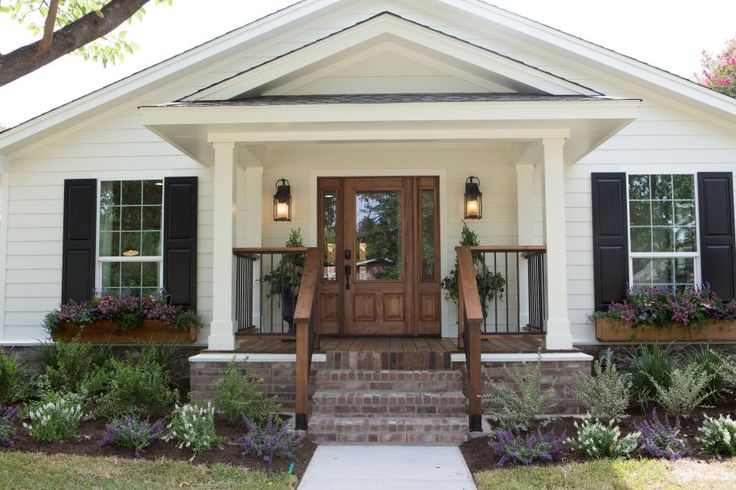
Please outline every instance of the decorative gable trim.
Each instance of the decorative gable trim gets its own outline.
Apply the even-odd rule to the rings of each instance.
[[[520,61],[402,17],[391,12],[383,12],[363,21],[209,86],[179,100],[186,101],[227,100],[257,94],[262,91],[267,91],[267,85],[294,73],[303,72],[330,58],[388,41],[422,52],[432,52],[464,64],[480,68],[502,80],[501,85],[508,86],[515,92],[522,93],[564,95],[603,95],[594,90],[524,63]]]

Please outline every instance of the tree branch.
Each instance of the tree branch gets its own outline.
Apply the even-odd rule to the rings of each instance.
[[[39,54],[42,54],[47,51],[51,45],[51,43],[53,36],[56,19],[57,17],[59,0],[51,0],[50,3],[49,8],[45,22],[43,35],[39,47]]]
[[[0,87],[38,69],[62,56],[75,50],[111,32],[146,4],[150,0],[111,0],[101,10],[91,12],[53,33],[50,45],[45,51],[41,50],[43,39],[19,48],[5,55],[0,55]]]

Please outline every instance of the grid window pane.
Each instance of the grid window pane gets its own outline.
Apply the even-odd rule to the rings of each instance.
[[[105,181],[100,184],[99,235],[99,256],[105,258],[101,265],[101,284],[103,292],[122,296],[131,294],[138,296],[158,293],[160,286],[160,258],[162,251],[161,245],[163,184],[162,180],[132,180],[130,181]],[[125,257],[123,261],[110,261],[114,257]],[[149,257],[148,261],[139,259],[143,257]],[[156,261],[150,261],[150,257],[156,257]]]
[[[161,256],[162,204],[162,180],[139,181],[106,181],[101,183],[100,206],[100,239],[99,256],[104,257],[124,256],[128,257],[143,256]]]
[[[632,175],[628,176],[629,190],[630,246],[633,273],[632,282],[634,286],[682,287],[695,285],[695,259],[692,255],[697,253],[697,212],[695,198],[695,183],[693,175]],[[689,258],[677,254],[692,254]]]

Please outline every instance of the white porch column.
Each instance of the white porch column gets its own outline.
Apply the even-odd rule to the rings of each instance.
[[[244,241],[247,247],[259,248],[263,246],[262,241],[263,201],[263,166],[249,167],[245,169],[246,177],[246,191],[247,229]],[[256,326],[260,325],[261,307],[261,282],[255,279],[260,277],[261,260],[253,262],[253,275],[254,279],[252,295],[253,318],[253,322]]]
[[[517,236],[518,245],[535,245],[534,240],[534,168],[534,164],[516,164],[517,190]],[[519,263],[519,315],[520,329],[524,330],[529,322],[528,260],[520,258]]]
[[[568,313],[566,242],[565,198],[565,182],[563,152],[565,140],[561,138],[543,139],[544,166],[543,171],[544,205],[544,236],[547,249],[546,330],[545,348],[552,350],[572,350],[572,338]]]
[[[234,143],[230,142],[213,143],[215,155],[214,162],[214,215],[213,238],[213,304],[212,319],[208,344],[210,350],[219,350],[230,351],[235,350],[236,344],[234,335],[236,328],[234,320],[233,295],[233,259],[232,250],[235,239],[236,184],[237,180],[234,156]]]

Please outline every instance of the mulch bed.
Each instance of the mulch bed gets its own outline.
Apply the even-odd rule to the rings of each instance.
[[[99,444],[104,437],[106,420],[100,419],[91,421],[85,421],[80,424],[77,440],[54,444],[42,444],[29,436],[26,429],[18,422],[14,446],[7,448],[0,447],[0,451],[38,452],[48,454],[68,454],[92,456],[105,456],[135,459],[134,451],[110,445],[103,447]],[[232,442],[244,433],[243,429],[231,426],[221,421],[217,421],[216,426],[218,435],[225,437],[229,440],[220,448],[216,448],[194,459],[193,463],[211,465],[217,463],[223,463],[276,473],[288,472],[291,460],[276,460],[271,464],[266,463],[260,458],[242,456],[240,448]],[[187,461],[193,456],[189,450],[176,448],[174,440],[170,442],[158,441],[146,449],[141,459],[154,460],[165,458],[172,460]],[[301,478],[317,446],[307,438],[296,458],[294,474]]]
[[[701,460],[712,460],[714,456],[699,452],[696,439],[699,427],[703,424],[703,414],[714,418],[721,414],[725,415],[732,414],[736,411],[736,396],[732,395],[721,400],[716,407],[697,409],[691,416],[680,421],[681,435],[686,438],[692,457]],[[488,447],[489,437],[485,436],[471,439],[460,446],[461,451],[472,473],[489,470],[498,469],[498,456]],[[574,426],[575,419],[568,417],[552,421],[544,427],[543,431],[554,429],[556,433],[565,432],[567,436],[574,437],[577,432]],[[634,425],[650,415],[644,414],[638,407],[629,410],[628,417],[619,423],[623,435],[634,431]],[[574,462],[588,461],[587,458],[566,449],[562,458],[546,465],[559,465]],[[658,413],[660,420],[665,416],[661,409]],[[673,425],[676,421],[670,420]]]

